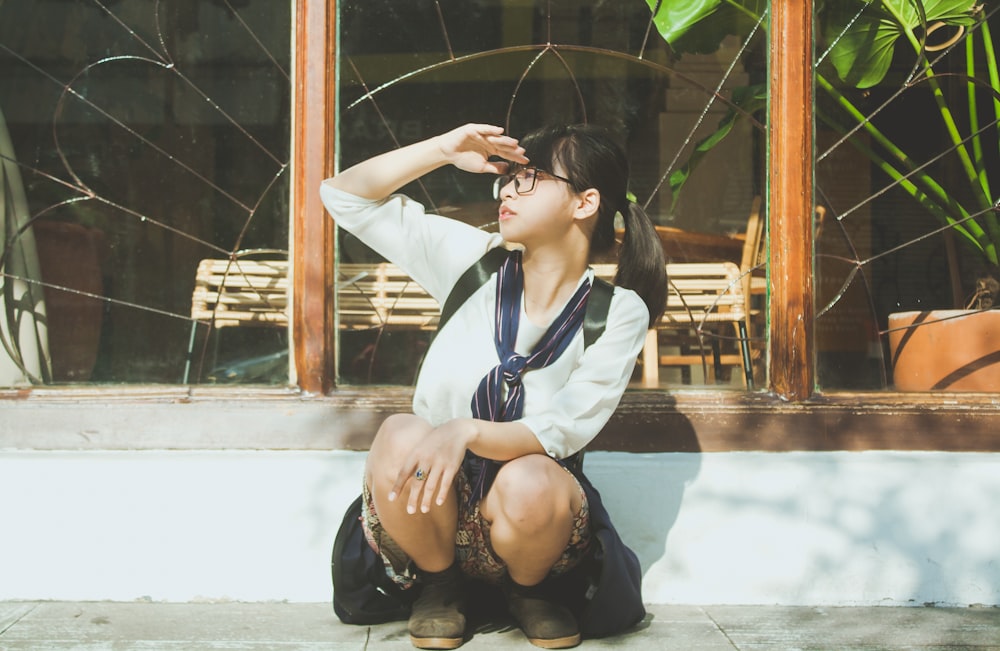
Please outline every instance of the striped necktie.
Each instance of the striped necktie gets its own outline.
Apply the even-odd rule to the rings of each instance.
[[[525,395],[521,377],[527,370],[542,368],[552,363],[563,353],[582,326],[591,286],[589,279],[582,283],[530,354],[524,357],[514,351],[518,330],[523,290],[523,272],[521,251],[513,251],[503,263],[497,275],[495,314],[495,345],[499,363],[481,381],[471,403],[473,417],[497,422],[517,420],[522,417]],[[467,451],[463,466],[473,486],[471,502],[481,500],[492,483],[501,464]]]

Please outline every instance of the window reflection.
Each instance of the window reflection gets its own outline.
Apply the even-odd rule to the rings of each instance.
[[[816,197],[823,211],[816,238],[819,381],[825,389],[911,388],[893,377],[894,366],[901,366],[888,345],[891,336],[904,336],[914,344],[931,331],[906,328],[893,332],[891,313],[974,307],[978,279],[997,272],[995,246],[1000,235],[995,208],[999,170],[996,96],[1000,96],[991,32],[998,24],[997,8],[973,2],[951,3],[946,11],[935,3],[923,2],[920,11],[884,12],[882,2],[861,4],[841,1],[817,5],[817,134]],[[935,347],[935,356],[951,341],[976,339],[974,335],[945,336]],[[986,370],[992,349],[973,354],[972,361]],[[963,351],[941,353],[962,368]],[[943,368],[935,378],[942,381],[957,369]],[[874,38],[883,46],[876,51],[863,46]],[[931,354],[924,353],[917,366],[929,366]]]
[[[264,0],[130,0],[82,2],[47,0],[10,0],[0,3],[0,105],[11,140],[3,150],[5,197],[22,196],[24,202],[7,201],[4,213],[4,347],[0,352],[0,386],[34,383],[74,383],[287,382],[287,336],[285,327],[215,328],[215,312],[191,322],[193,295],[200,260],[234,260],[228,277],[239,279],[239,261],[264,258],[287,260],[291,4]],[[256,289],[243,285],[242,293],[255,296]],[[236,290],[227,299],[239,301]]]
[[[757,247],[745,252],[747,226],[763,188],[764,158],[762,144],[766,41],[757,21],[747,39],[725,38],[697,53],[670,46],[651,23],[650,8],[645,2],[545,1],[530,3],[432,1],[396,3],[386,0],[340,1],[338,152],[340,168],[468,122],[503,124],[514,136],[551,122],[588,122],[609,126],[626,142],[632,168],[633,192],[659,227],[668,257],[674,263],[730,261],[738,270],[727,288],[750,292],[752,268],[757,266],[756,297],[743,308],[754,315],[748,332],[740,336],[729,318],[717,318],[732,302],[725,299],[687,307],[677,293],[672,301],[684,321],[665,336],[645,363],[657,366],[652,381],[639,364],[635,386],[710,384],[738,388],[746,387],[740,343],[749,345],[758,387],[764,382],[763,263]],[[342,233],[339,240],[341,301],[368,302],[368,322],[341,314],[339,379],[343,383],[411,383],[434,326],[396,327],[377,306],[385,297],[358,297],[357,274],[366,264],[371,275],[384,263],[352,236]],[[489,229],[494,227],[495,204],[491,197],[491,179],[442,168],[402,190],[432,210]],[[722,35],[734,32],[735,16],[723,13],[715,26]],[[714,147],[703,144],[724,122],[726,134]],[[682,191],[671,181],[681,175],[688,181]]]

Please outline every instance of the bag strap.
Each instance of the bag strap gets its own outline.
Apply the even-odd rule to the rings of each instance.
[[[496,247],[488,251],[462,274],[447,298],[442,309],[438,325],[438,332],[472,294],[488,281],[491,275],[497,271],[510,252],[502,247]],[[613,294],[614,286],[606,281],[595,277],[587,304],[583,326],[585,348],[595,342],[606,329],[608,315]]]
[[[462,304],[477,290],[488,281],[491,275],[497,271],[509,252],[502,247],[496,247],[488,251],[465,271],[459,279],[447,298],[442,308],[437,330],[440,331]]]
[[[588,299],[583,326],[584,334],[584,343],[585,349],[597,340],[606,329],[607,319],[614,290],[614,285],[602,279],[595,276],[591,291]]]

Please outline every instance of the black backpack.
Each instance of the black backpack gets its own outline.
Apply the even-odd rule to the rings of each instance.
[[[333,586],[333,607],[336,615],[343,622],[349,624],[370,625],[407,619],[416,596],[416,590],[402,590],[387,576],[382,560],[366,541],[361,522],[362,496],[358,496],[348,508],[339,527],[332,550],[331,567]],[[438,324],[439,331],[461,305],[495,273],[510,252],[502,248],[493,248],[465,271],[445,301]],[[583,328],[585,347],[590,345],[604,332],[614,286],[601,279],[596,278],[587,304]]]

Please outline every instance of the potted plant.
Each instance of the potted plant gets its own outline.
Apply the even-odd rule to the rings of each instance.
[[[3,238],[0,242],[0,388],[51,380],[51,364],[49,352],[47,312],[34,233],[30,226],[28,206],[21,174],[3,112],[0,109],[0,234]]]
[[[104,307],[99,297],[104,292],[101,265],[106,245],[103,231],[89,224],[87,202],[73,199],[55,202],[43,211],[47,218],[30,214],[28,197],[40,190],[25,185],[4,116],[0,110],[0,230],[4,234],[0,246],[0,386],[62,382],[84,382],[89,380],[97,359]]]
[[[977,0],[817,0],[817,64],[818,121],[842,135],[892,181],[938,221],[940,233],[955,237],[962,245],[947,252],[953,287],[960,287],[960,263],[975,258],[979,270],[975,288],[953,292],[962,310],[890,314],[889,337],[895,387],[901,390],[1000,390],[1000,312],[989,309],[1000,303],[998,255],[1000,244],[997,192],[1000,187],[997,165],[998,121],[1000,117],[1000,77],[988,19],[998,7],[987,8]],[[921,89],[932,98],[938,123],[926,125],[928,130],[943,130],[949,143],[947,154],[957,156],[958,180],[939,178],[933,160],[921,162],[881,130],[858,106],[868,90],[880,83],[904,55],[912,67],[901,85],[900,94]],[[648,0],[657,29],[676,53],[712,52],[729,33],[746,38],[755,29],[766,29],[765,2],[758,0]],[[742,113],[763,109],[766,94],[762,87],[733,94],[732,108],[715,133],[699,143],[687,164],[672,173],[670,180],[675,198],[703,154],[723,137]],[[940,71],[949,56],[965,56],[962,71]],[[951,333],[953,327],[972,328],[971,334]],[[957,84],[962,92],[946,92]],[[938,361],[947,367],[933,368]]]

